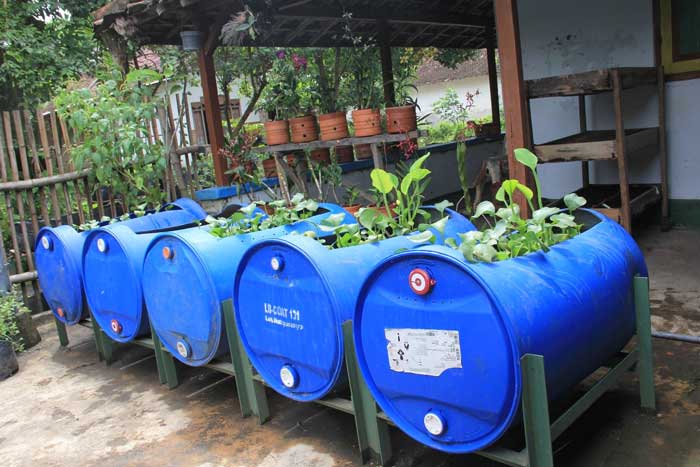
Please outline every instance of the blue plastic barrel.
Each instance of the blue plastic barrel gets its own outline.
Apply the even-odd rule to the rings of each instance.
[[[238,329],[242,342],[253,365],[266,382],[275,390],[285,396],[300,401],[310,401],[324,397],[333,389],[342,374],[344,354],[342,323],[351,318],[359,288],[367,275],[378,262],[402,250],[414,248],[418,245],[404,236],[352,247],[331,250],[313,239],[293,237],[262,242],[251,248],[241,261],[234,284],[234,304]],[[449,211],[450,218],[445,229],[445,236],[438,235],[438,242],[457,233],[475,229],[467,219],[453,211]]]
[[[346,222],[354,222],[354,217],[337,205],[320,203],[319,208],[324,211],[306,220],[297,223],[242,235],[219,238],[210,234],[207,227],[162,235],[150,245],[143,266],[143,287],[145,300],[151,321],[156,333],[167,350],[182,362],[191,366],[201,366],[228,351],[228,344],[223,335],[224,329],[220,303],[231,298],[233,278],[240,259],[248,248],[261,240],[310,231],[321,233],[316,225],[331,214],[346,213]]]
[[[162,210],[156,214],[144,216],[125,222],[116,223],[90,231],[83,246],[83,274],[86,299],[95,320],[102,330],[112,339],[118,342],[128,342],[149,332],[148,316],[144,311],[141,278],[143,261],[147,246],[160,232],[186,228],[193,228],[206,218],[206,212],[191,199],[177,200],[173,205],[182,209]]]
[[[635,313],[633,299],[633,279],[635,275],[647,276],[647,271],[641,251],[628,233],[616,223],[592,211],[577,211],[577,219],[590,227],[578,236],[556,245],[549,250],[495,263],[469,263],[459,252],[444,246],[422,247],[390,258],[378,265],[369,275],[359,294],[353,324],[359,365],[370,389],[381,408],[403,431],[421,443],[446,452],[465,453],[486,448],[500,438],[513,422],[518,419],[522,384],[520,358],[527,353],[543,355],[549,399],[556,399],[594,371],[625,346],[635,331]],[[426,282],[433,285],[426,290],[419,285]]]
[[[73,325],[86,318],[89,312],[85,301],[82,268],[82,258],[85,241],[90,232],[79,232],[71,226],[64,225],[56,227],[45,227],[40,230],[35,244],[35,257],[37,273],[43,294],[55,317],[65,324]],[[145,216],[117,222],[120,224],[128,226],[134,231],[152,230],[161,225],[158,218],[172,216],[168,211],[149,213]],[[180,199],[175,202],[165,205],[163,209],[188,209],[199,217],[203,214],[200,207],[191,199]]]

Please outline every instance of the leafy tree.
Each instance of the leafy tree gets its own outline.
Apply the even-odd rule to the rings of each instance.
[[[0,109],[12,109],[21,106],[34,106],[50,99],[54,92],[66,82],[92,70],[100,59],[100,46],[93,36],[90,13],[105,1],[4,0],[0,5],[0,28],[3,32],[0,42]]]

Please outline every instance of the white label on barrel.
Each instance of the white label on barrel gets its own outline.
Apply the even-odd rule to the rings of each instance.
[[[454,330],[406,329],[385,329],[385,337],[388,341],[387,350],[390,369],[394,371],[431,376],[439,376],[448,369],[455,368],[462,368],[459,332]]]

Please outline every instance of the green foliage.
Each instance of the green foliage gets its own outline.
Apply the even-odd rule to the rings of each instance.
[[[431,217],[430,213],[422,208],[423,193],[429,182],[430,171],[422,166],[430,154],[426,154],[414,162],[400,178],[381,169],[374,169],[371,173],[372,186],[381,200],[382,209],[372,208],[363,208],[357,213],[358,224],[342,224],[343,218],[339,216],[330,216],[321,222],[320,229],[336,236],[329,246],[333,248],[343,248],[377,241],[398,236],[410,234],[409,239],[417,243],[434,242],[435,238],[431,229],[443,233],[447,219],[444,215],[444,210],[452,204],[445,200],[434,207],[442,217],[438,221],[428,224]],[[395,199],[395,205],[389,201]]]
[[[575,222],[574,211],[586,203],[585,199],[573,193],[564,197],[568,213],[553,207],[540,207],[535,211],[532,202],[534,195],[532,190],[518,181],[513,179],[504,181],[495,198],[505,206],[498,208],[490,201],[483,201],[477,206],[473,218],[482,218],[489,227],[482,231],[473,231],[459,235],[459,242],[455,239],[450,239],[445,243],[460,251],[469,262],[488,262],[504,260],[521,256],[538,251],[548,251],[551,246],[578,235],[583,227]],[[541,203],[539,184],[536,172],[537,159],[535,155],[524,149],[516,149],[516,159],[531,169],[536,177],[538,202]],[[531,218],[523,219],[520,215],[520,208],[514,201],[515,192],[520,192],[528,202],[533,212]]]
[[[85,1],[87,2],[44,0],[29,1],[21,0],[7,0],[0,3],[0,72],[0,109],[8,110],[20,107],[33,107],[50,100],[55,91],[71,79],[76,79],[85,73],[91,73],[100,59],[100,46],[93,36],[90,12],[105,2]]]
[[[160,205],[166,196],[159,182],[166,167],[165,147],[161,141],[151,142],[147,138],[149,121],[156,118],[159,101],[153,97],[155,91],[147,83],[160,82],[168,77],[147,69],[131,71],[122,82],[120,74],[116,71],[101,81],[94,90],[81,89],[61,93],[55,100],[60,116],[71,126],[80,142],[70,152],[77,169],[87,166],[93,167],[92,175],[102,186],[109,187],[124,200],[127,209],[145,203],[152,206]]]
[[[308,63],[306,57],[293,50],[281,49],[275,52],[275,56],[272,60],[272,64],[267,75],[269,83],[261,100],[261,105],[268,113],[276,119],[284,120],[300,116],[304,111],[308,111],[311,100],[309,96],[307,68]]]
[[[0,293],[0,340],[11,342],[14,350],[18,352],[24,350],[24,343],[20,335],[19,329],[17,325],[17,315],[23,313],[29,313],[29,311],[23,303],[16,290],[13,290],[4,295]]]
[[[211,224],[210,234],[220,238],[267,230],[271,228],[287,225],[307,219],[315,214],[318,209],[318,202],[306,198],[298,193],[291,199],[292,205],[287,207],[285,201],[281,200],[264,203],[260,202],[251,204],[241,209],[230,217],[218,219],[211,217],[207,218],[207,223]],[[259,206],[270,212],[267,216],[254,211]]]
[[[469,188],[469,179],[467,171],[467,145],[465,141],[459,141],[457,144],[456,153],[457,167],[460,183],[463,193],[463,198],[466,214],[470,216],[472,208],[472,203]]]
[[[475,94],[467,93],[462,99],[453,88],[448,88],[445,94],[434,103],[432,107],[434,113],[438,115],[443,121],[447,121],[453,124],[460,124],[464,125],[469,119],[469,114],[474,104],[474,98],[478,93],[478,89]]]

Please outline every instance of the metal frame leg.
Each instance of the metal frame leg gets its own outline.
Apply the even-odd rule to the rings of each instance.
[[[56,327],[60,345],[62,347],[66,347],[69,345],[69,341],[67,333],[66,325],[54,316],[54,320]]]
[[[101,329],[94,318],[91,312],[90,315],[94,337],[100,360],[104,361],[106,365],[110,365],[114,362],[113,353],[115,344]]]
[[[522,396],[522,408],[528,459],[530,467],[553,467],[553,459],[551,433],[548,402],[544,364],[544,359],[541,355],[526,354],[521,359],[523,387]]]
[[[637,372],[639,380],[641,405],[642,408],[652,411],[656,410],[654,381],[653,364],[653,353],[651,335],[650,306],[649,303],[649,282],[648,277],[642,277],[638,276],[634,278],[634,295],[636,318],[636,325],[637,343],[639,354],[639,358],[637,368]]]
[[[159,338],[156,333],[152,325],[150,325],[151,332],[159,378],[161,384],[167,384],[169,389],[174,389],[179,386],[179,379],[177,365],[172,355],[164,349]]]
[[[348,321],[343,324],[343,332],[346,364],[357,433],[362,464],[366,463],[371,455],[376,457],[381,465],[387,465],[392,456],[392,451],[387,422],[379,418],[376,404],[366,384],[358,367],[353,337],[352,321]]]
[[[264,386],[261,382],[255,380],[253,376],[253,370],[240,339],[236,323],[232,300],[228,299],[222,303],[222,311],[231,360],[234,369],[237,392],[242,414],[245,417],[256,415],[261,425],[270,419],[270,414]]]

